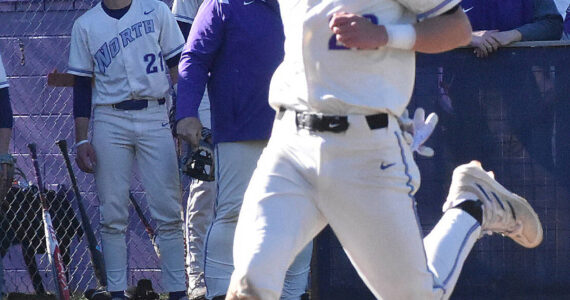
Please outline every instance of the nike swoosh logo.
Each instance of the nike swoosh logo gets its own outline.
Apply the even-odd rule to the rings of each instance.
[[[256,0],[253,0],[249,1],[244,1],[244,6],[247,5],[251,4]]]
[[[154,9],[153,9],[149,11],[144,11],[144,14],[147,15],[154,11]]]
[[[463,12],[466,13],[473,9],[475,7],[469,7],[471,8],[463,9]]]
[[[329,128],[335,128],[340,126],[340,124],[338,123],[331,123],[330,125],[329,123]]]
[[[395,163],[387,164],[386,164],[383,162],[382,162],[380,167],[382,171],[383,170],[387,169],[395,165]]]
[[[169,123],[168,122],[164,122],[160,125],[163,127],[165,127],[169,125]]]

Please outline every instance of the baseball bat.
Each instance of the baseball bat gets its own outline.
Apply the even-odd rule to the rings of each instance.
[[[28,144],[35,172],[35,175],[39,190],[39,196],[42,207],[42,216],[46,241],[46,251],[51,265],[56,287],[56,293],[59,300],[70,300],[70,294],[67,282],[65,270],[65,266],[64,266],[59,245],[52,222],[46,197],[46,190],[42,180],[41,174],[37,157],[37,146],[33,143]]]
[[[100,287],[104,287],[107,285],[107,281],[105,268],[104,259],[93,230],[83,202],[69,156],[67,144],[66,140],[60,140],[56,142],[63,156],[72,185],[78,206],[82,222],[83,228],[86,233],[87,242],[90,253],[91,262],[93,267],[96,278]]]
[[[134,198],[133,194],[129,191],[129,199],[135,210],[139,218],[145,227],[145,231],[146,231],[150,239],[156,253],[158,257],[160,257],[160,253],[158,245],[156,243],[156,236],[154,231],[152,227],[147,219],[144,215],[143,211]]]

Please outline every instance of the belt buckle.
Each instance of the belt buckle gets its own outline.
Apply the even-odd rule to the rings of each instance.
[[[318,131],[319,129],[317,128],[320,120],[322,120],[322,116],[317,115],[306,112],[296,112],[296,124],[298,128],[307,129],[311,131]]]

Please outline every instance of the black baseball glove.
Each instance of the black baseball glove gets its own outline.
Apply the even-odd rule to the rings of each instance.
[[[188,144],[186,154],[181,160],[181,172],[193,178],[203,181],[215,181],[215,169],[213,145],[205,141],[204,136],[203,136],[197,149],[192,149]]]

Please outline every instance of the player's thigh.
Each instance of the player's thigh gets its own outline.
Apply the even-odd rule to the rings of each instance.
[[[136,160],[143,186],[148,196],[149,204],[153,218],[157,223],[157,229],[160,230],[163,225],[178,227],[178,223],[182,221],[181,193],[177,159],[173,137],[168,126],[161,126],[162,114],[157,114],[156,119],[152,119],[153,115],[150,115],[150,120],[142,121],[141,128],[144,128],[137,137],[136,142]],[[155,109],[162,108],[162,105]]]
[[[364,281],[377,297],[387,299],[432,299],[434,282],[427,266],[420,227],[417,218],[413,196],[419,184],[419,173],[410,151],[400,138],[397,132],[387,132],[383,134],[379,133],[368,143],[360,142],[350,143],[352,149],[347,150],[345,154],[333,153],[335,159],[329,164],[323,167],[319,203],[321,209],[349,257]],[[378,147],[370,147],[374,142],[379,142]]]
[[[231,223],[237,222],[238,215],[242,204],[245,192],[262,152],[268,141],[244,141],[242,142],[236,142],[220,143],[216,145],[216,173],[217,185],[216,222]]]
[[[124,231],[127,224],[128,208],[128,191],[130,184],[130,180],[134,158],[134,150],[131,138],[133,133],[127,120],[122,117],[118,112],[109,107],[96,107],[94,114],[93,133],[92,144],[96,155],[97,163],[95,167],[95,179],[100,203],[101,219],[105,227],[111,227],[119,231]]]
[[[281,291],[286,272],[296,256],[307,244],[326,224],[324,219],[315,205],[312,198],[313,193],[311,185],[302,175],[297,164],[281,152],[266,148],[260,160],[247,189],[237,225],[234,246],[234,257],[235,271],[232,278],[232,282],[248,282],[258,289],[269,292],[274,296],[278,296]]]

